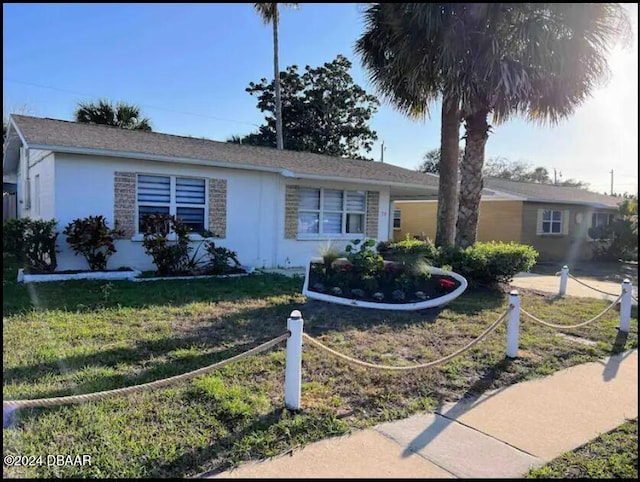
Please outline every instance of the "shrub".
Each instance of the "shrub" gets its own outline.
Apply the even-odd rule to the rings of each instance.
[[[237,257],[237,253],[224,247],[219,246],[217,247],[213,241],[205,241],[205,249],[209,256],[209,262],[207,266],[207,272],[214,274],[223,274],[227,272],[231,269],[240,267],[240,263]]]
[[[405,239],[397,242],[385,241],[378,243],[377,248],[378,253],[388,260],[401,261],[405,258],[410,257],[423,257],[429,260],[433,260],[436,254],[436,248],[430,239],[422,240],[413,237],[412,239],[408,233]]]
[[[82,254],[88,262],[91,271],[101,271],[106,270],[108,258],[116,252],[113,236],[121,233],[121,231],[108,228],[106,219],[101,215],[72,220],[66,227],[63,232],[67,236],[66,240],[77,255]]]
[[[144,237],[143,242],[145,253],[151,256],[159,274],[164,275],[187,273],[196,268],[197,262],[190,254],[191,250],[189,235],[190,227],[174,216],[169,214],[150,214],[142,217],[142,228]],[[173,233],[175,236],[175,240],[168,239]]]
[[[346,247],[347,258],[353,266],[353,270],[359,275],[367,275],[372,274],[382,268],[383,264],[383,258],[371,248],[376,245],[373,239],[364,240],[357,239],[351,241]]]
[[[24,236],[25,230],[31,221],[29,218],[15,218],[3,221],[3,252],[13,256],[22,264],[24,261]]]
[[[438,248],[435,261],[438,266],[448,265],[454,271],[464,276],[470,281],[480,284],[494,284],[499,282],[506,283],[510,282],[515,274],[522,271],[529,271],[536,261],[538,252],[530,246],[515,243],[493,242],[479,242],[463,250],[455,248]]]
[[[57,266],[56,251],[56,241],[58,234],[55,230],[57,224],[56,220],[33,220],[29,218],[7,220],[3,225],[3,250],[15,256],[22,267],[29,271],[40,272],[53,272]]]

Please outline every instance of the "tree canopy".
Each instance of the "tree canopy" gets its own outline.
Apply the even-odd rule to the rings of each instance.
[[[135,105],[119,102],[114,105],[111,101],[100,99],[96,102],[79,102],[75,111],[74,115],[76,122],[114,126],[127,129],[148,131],[152,131],[150,119],[142,116],[140,108]]]
[[[342,55],[338,55],[334,60],[315,68],[307,66],[301,74],[297,65],[293,65],[280,72],[284,145],[286,149],[353,158],[364,158],[362,151],[369,153],[378,134],[369,127],[369,122],[379,105],[378,99],[356,84],[349,73],[352,63]],[[275,101],[274,82],[264,78],[258,83],[251,82],[246,91],[257,98],[257,108],[266,113],[264,125],[260,126],[258,132],[249,134],[243,137],[233,136],[227,141],[260,146],[276,147],[275,110]]]
[[[566,179],[562,180],[562,173],[559,174],[560,179],[553,179],[549,173],[548,169],[542,166],[532,167],[531,164],[521,161],[511,161],[504,157],[499,157],[488,158],[483,168],[483,175],[486,177],[492,177],[515,181],[548,184],[555,184],[559,186],[569,187],[588,188],[588,183],[572,179]],[[440,174],[440,149],[435,148],[424,154],[422,163],[415,169],[420,172],[436,174]]]

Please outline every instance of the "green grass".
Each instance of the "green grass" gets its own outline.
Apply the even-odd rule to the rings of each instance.
[[[89,467],[4,467],[5,477],[183,477],[225,469],[244,461],[272,456],[317,440],[434,408],[446,402],[536,377],[637,346],[637,312],[634,307],[632,331],[627,337],[617,336],[618,315],[614,309],[599,322],[569,332],[597,342],[591,347],[556,336],[556,331],[523,320],[520,358],[513,360],[505,359],[505,326],[461,357],[435,369],[405,372],[380,372],[350,367],[307,345],[303,351],[303,409],[295,415],[283,409],[284,344],[225,367],[207,376],[167,388],[75,406],[20,410],[13,414],[3,436],[3,454],[90,454],[93,462]],[[396,365],[426,362],[453,351],[472,340],[502,313],[508,303],[506,293],[469,290],[441,311],[395,312],[362,309],[309,301],[300,295],[302,279],[273,275],[252,275],[244,278],[164,281],[145,283],[90,281],[20,285],[15,284],[15,264],[4,258],[3,299],[3,399],[38,398],[91,392],[133,385],[183,373],[236,355],[285,332],[287,315],[296,308],[303,312],[306,332],[339,351],[366,361]],[[593,299],[553,299],[524,291],[521,306],[544,319],[567,324],[587,319],[603,310],[607,303]]]
[[[638,479],[638,420],[627,422],[608,433],[602,435],[573,451],[562,455],[542,467],[533,469],[527,474],[527,478],[590,478],[613,479],[625,478]]]

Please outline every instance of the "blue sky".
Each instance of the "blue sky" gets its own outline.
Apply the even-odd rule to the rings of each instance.
[[[100,97],[140,104],[156,131],[224,140],[233,134],[244,134],[256,129],[264,117],[256,107],[255,98],[244,91],[249,82],[273,76],[271,27],[265,26],[248,3],[234,4],[3,4],[3,113],[21,111],[27,114],[71,120],[76,102]],[[634,27],[634,41],[628,49],[616,48],[611,55],[612,78],[568,120],[557,126],[536,126],[517,119],[495,127],[487,145],[487,156],[502,156],[560,172],[563,177],[586,181],[597,191],[609,191],[610,170],[614,169],[614,190],[637,193],[638,165],[638,71],[637,4],[628,4]],[[352,74],[356,82],[375,94],[352,48],[362,31],[361,4],[302,4],[298,10],[283,9],[280,28],[280,69],[292,64],[317,66],[343,53],[354,63]],[[380,138],[371,155],[379,160],[381,140],[386,144],[385,161],[411,169],[418,165],[424,152],[439,145],[439,106],[434,106],[432,119],[412,122],[384,102],[371,123]]]

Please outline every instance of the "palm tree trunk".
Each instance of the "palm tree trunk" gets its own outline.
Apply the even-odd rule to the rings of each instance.
[[[275,94],[276,138],[277,149],[283,149],[282,111],[280,85],[279,70],[279,54],[278,37],[279,15],[279,8],[277,3],[275,3],[273,8],[274,8],[272,21],[273,27],[274,57],[274,78]]]
[[[482,109],[466,117],[466,139],[464,157],[462,162],[459,203],[456,236],[456,246],[462,248],[472,245],[476,242],[478,219],[479,214],[481,193],[483,186],[482,168],[484,163],[485,147],[488,136],[489,126],[487,120],[488,110]]]
[[[459,100],[456,96],[444,95],[443,100],[441,118],[441,138],[438,197],[437,227],[435,241],[436,246],[453,246],[455,239],[458,198],[459,143],[459,131],[460,121]]]

